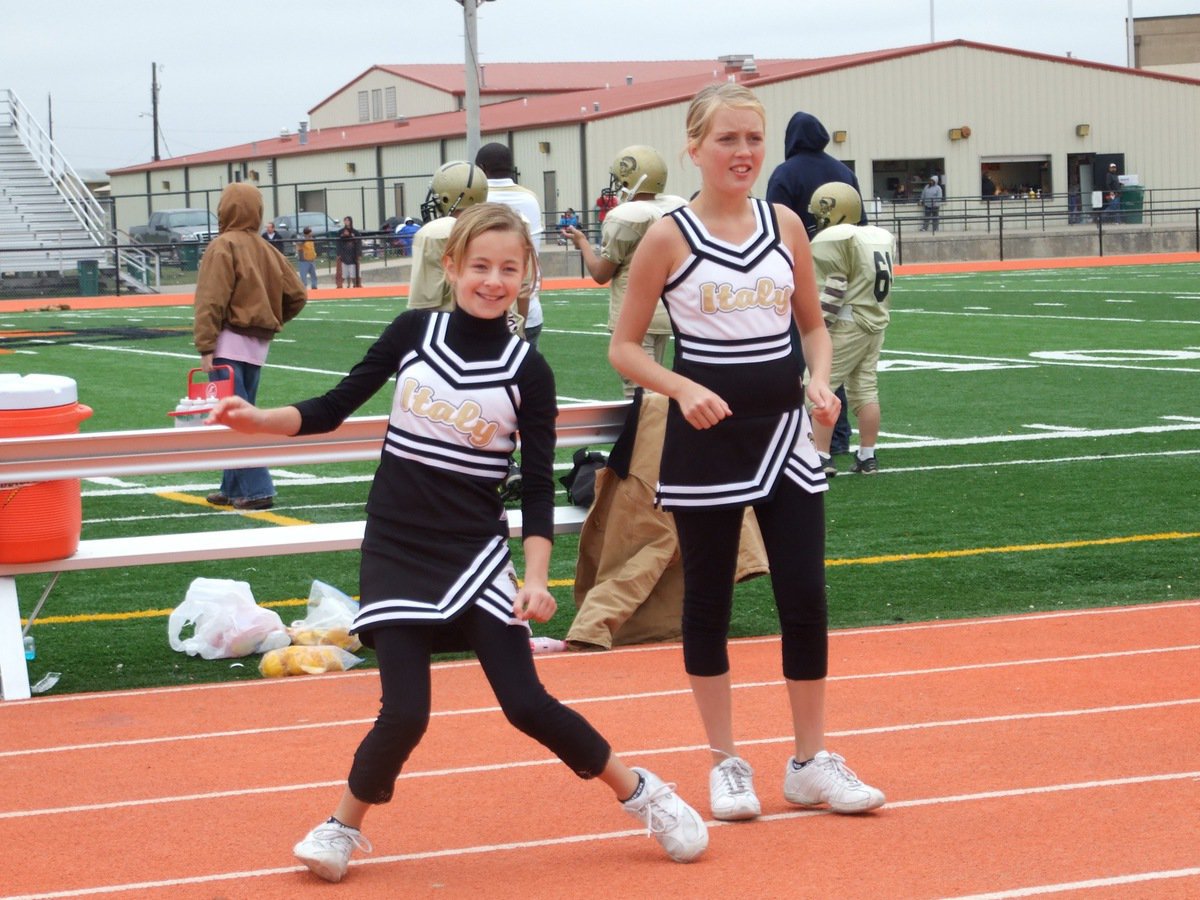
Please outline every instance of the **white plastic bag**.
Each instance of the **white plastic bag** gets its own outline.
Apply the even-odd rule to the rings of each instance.
[[[359,604],[340,590],[315,579],[311,586],[305,618],[293,621],[287,632],[295,645],[333,645],[352,652],[358,651],[362,645],[357,637],[348,633],[359,610]]]
[[[224,579],[197,578],[193,580],[182,603],[171,613],[168,622],[168,637],[172,649],[207,659],[241,657],[287,646],[290,640],[280,617],[275,611],[257,606],[247,582]],[[193,626],[191,636],[183,637],[189,626]]]

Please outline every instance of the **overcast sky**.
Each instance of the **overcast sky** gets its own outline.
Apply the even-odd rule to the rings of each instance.
[[[309,109],[374,64],[463,62],[463,7],[455,0],[287,0],[277,3],[225,0],[185,3],[178,0],[46,1],[3,4],[0,89],[11,89],[45,128],[51,116],[54,139],[75,169],[91,171],[141,163],[153,158],[151,67],[159,64],[160,154],[165,157],[239,144],[295,129]],[[918,44],[936,40],[964,39],[1118,65],[1126,64],[1125,19],[1131,6],[1135,18],[1200,13],[1198,0],[785,0],[493,0],[477,8],[480,62],[714,58],[729,53],[751,53],[761,58],[828,56]]]

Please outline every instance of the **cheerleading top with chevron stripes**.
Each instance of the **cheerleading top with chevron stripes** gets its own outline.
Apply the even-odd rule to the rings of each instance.
[[[663,295],[676,340],[674,371],[714,391],[728,403],[733,414],[708,430],[693,429],[674,402],[670,405],[658,488],[661,506],[668,510],[746,506],[772,496],[778,477],[790,477],[812,494],[827,489],[803,405],[800,365],[791,345],[791,299],[794,288],[793,257],[782,241],[773,207],[760,199],[749,199],[757,224],[751,236],[737,246],[712,236],[688,206],[670,214],[689,246],[689,255],[668,280]]]
[[[518,431],[521,441],[523,534],[553,539],[554,487],[552,473],[556,410],[554,376],[543,358],[526,342],[510,334],[503,318],[481,320],[458,308],[450,313],[416,309],[399,315],[346,377],[325,395],[298,403],[304,434],[332,430],[394,377],[395,391],[379,465],[367,501],[367,519],[360,576],[361,607],[355,626],[368,644],[367,632],[378,625],[396,622],[447,623],[475,602],[501,619],[511,620],[517,580],[508,552],[506,515],[497,490],[506,475]]]

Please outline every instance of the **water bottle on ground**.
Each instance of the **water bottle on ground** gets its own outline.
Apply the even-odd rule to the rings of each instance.
[[[566,650],[566,645],[564,641],[543,636],[530,637],[530,644],[533,653],[537,654],[553,652],[560,652]]]
[[[27,661],[33,661],[36,657],[36,649],[34,637],[31,635],[25,635],[23,638],[24,656]]]

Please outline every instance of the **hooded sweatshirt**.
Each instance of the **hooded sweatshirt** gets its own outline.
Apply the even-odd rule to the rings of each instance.
[[[194,302],[194,341],[199,354],[214,352],[219,334],[223,329],[267,341],[282,330],[283,324],[297,315],[306,303],[306,292],[296,273],[282,253],[258,235],[263,209],[262,195],[254,185],[239,182],[228,185],[222,193],[218,208],[219,234],[204,251],[199,269]]]
[[[843,182],[851,185],[861,193],[858,181],[852,169],[823,150],[830,140],[827,130],[816,117],[803,111],[794,113],[789,121],[785,134],[785,161],[775,168],[769,179],[766,195],[768,201],[786,206],[798,214],[803,222],[810,238],[816,231],[816,222],[808,209],[813,194],[820,185],[832,182]],[[868,224],[864,205],[864,211],[859,224]]]

